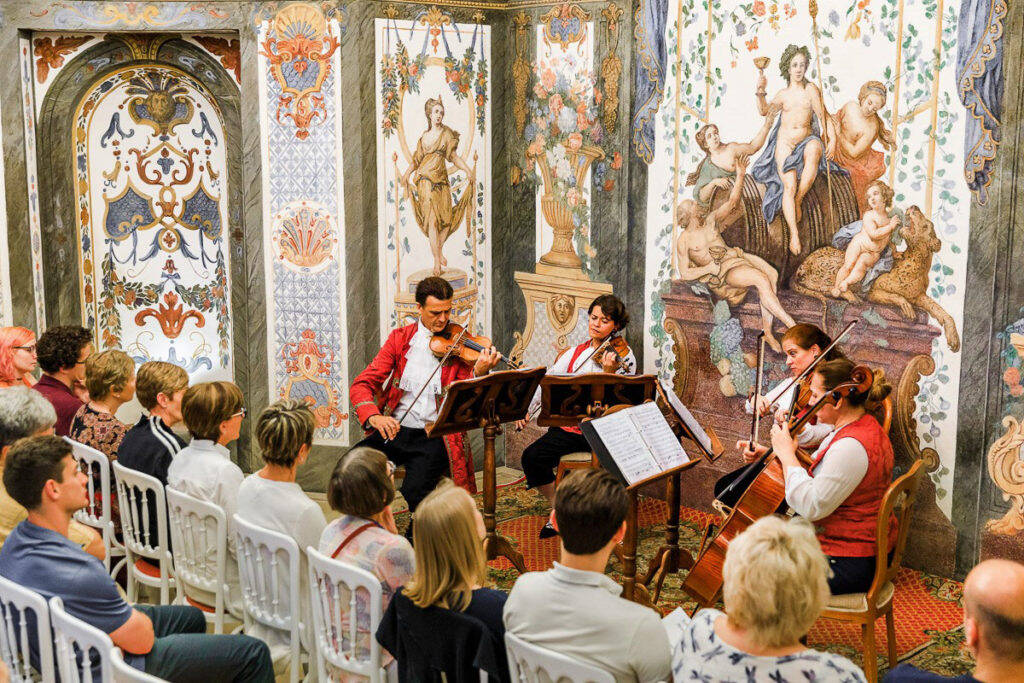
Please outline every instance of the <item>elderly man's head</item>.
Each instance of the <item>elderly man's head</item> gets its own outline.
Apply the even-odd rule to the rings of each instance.
[[[15,386],[0,389],[0,457],[5,454],[12,444],[20,439],[35,435],[52,433],[57,417],[53,406],[38,392],[23,386]]]
[[[968,644],[980,662],[983,658],[1005,664],[1016,662],[1024,666],[1024,565],[1008,560],[993,559],[981,562],[970,571],[964,585],[965,636]]]

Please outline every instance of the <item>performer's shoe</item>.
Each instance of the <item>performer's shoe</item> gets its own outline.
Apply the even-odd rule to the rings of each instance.
[[[538,535],[538,539],[545,539],[553,537],[558,535],[558,531],[557,531],[549,520],[541,529]]]

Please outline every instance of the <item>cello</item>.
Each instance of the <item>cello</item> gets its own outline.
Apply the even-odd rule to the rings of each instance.
[[[722,569],[726,552],[730,542],[758,519],[775,513],[786,500],[785,475],[778,459],[774,457],[773,448],[769,449],[751,464],[751,471],[757,473],[743,492],[713,538],[708,542],[683,583],[682,588],[698,602],[698,608],[713,605],[722,588]],[[823,405],[837,403],[840,398],[869,391],[873,381],[873,373],[867,366],[859,365],[852,370],[850,382],[842,383],[824,395],[788,425],[791,432],[799,429],[812,418]]]

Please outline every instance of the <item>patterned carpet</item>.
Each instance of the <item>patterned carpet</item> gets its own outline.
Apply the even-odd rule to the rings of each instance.
[[[898,659],[922,668],[946,675],[959,675],[970,671],[973,663],[968,653],[961,650],[963,639],[960,601],[962,588],[961,583],[904,568],[898,576],[894,608]],[[500,488],[496,513],[499,531],[517,544],[530,571],[547,569],[558,556],[558,539],[537,540],[537,533],[546,520],[547,510],[540,497],[517,482]],[[811,647],[841,654],[862,666],[860,626],[822,619],[813,626],[808,641]],[[664,534],[667,507],[662,501],[643,498],[639,512],[641,530],[638,553],[638,567],[645,568],[659,546]],[[695,553],[709,515],[692,509],[682,508],[679,545]],[[681,589],[685,571],[666,579],[658,605],[665,614],[680,605],[689,610],[695,605]],[[518,574],[503,557],[490,562],[490,576],[496,587],[508,591],[514,583]],[[880,619],[876,624],[879,671],[888,669],[885,621]],[[614,556],[609,565],[609,574],[617,580],[622,580]],[[404,527],[408,515],[399,516],[399,526]]]

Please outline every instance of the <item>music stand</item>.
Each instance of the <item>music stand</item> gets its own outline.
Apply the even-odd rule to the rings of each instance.
[[[542,406],[536,422],[541,426],[578,426],[583,419],[600,417],[609,407],[619,405],[633,406],[654,399],[657,380],[654,375],[629,376],[606,373],[594,373],[571,376],[548,375],[540,382]]]
[[[506,557],[520,573],[526,572],[522,554],[507,539],[495,531],[496,485],[495,442],[501,424],[525,418],[532,398],[547,368],[541,368],[493,372],[485,376],[454,382],[448,387],[436,421],[426,424],[427,436],[432,437],[482,428],[484,437],[483,516],[486,532],[484,547],[488,561],[500,556]]]
[[[681,470],[673,473],[666,481],[666,501],[669,509],[664,541],[650,561],[643,576],[637,578],[638,583],[648,588],[653,581],[655,585],[651,599],[657,604],[666,576],[693,567],[694,559],[691,553],[679,545],[679,535],[681,492]],[[672,387],[661,380],[658,385],[658,402],[677,436],[688,438],[695,444],[703,457],[711,463],[723,454],[724,448],[710,424],[706,429],[697,424],[694,418],[675,396]],[[699,434],[696,430],[702,430],[705,434]]]

